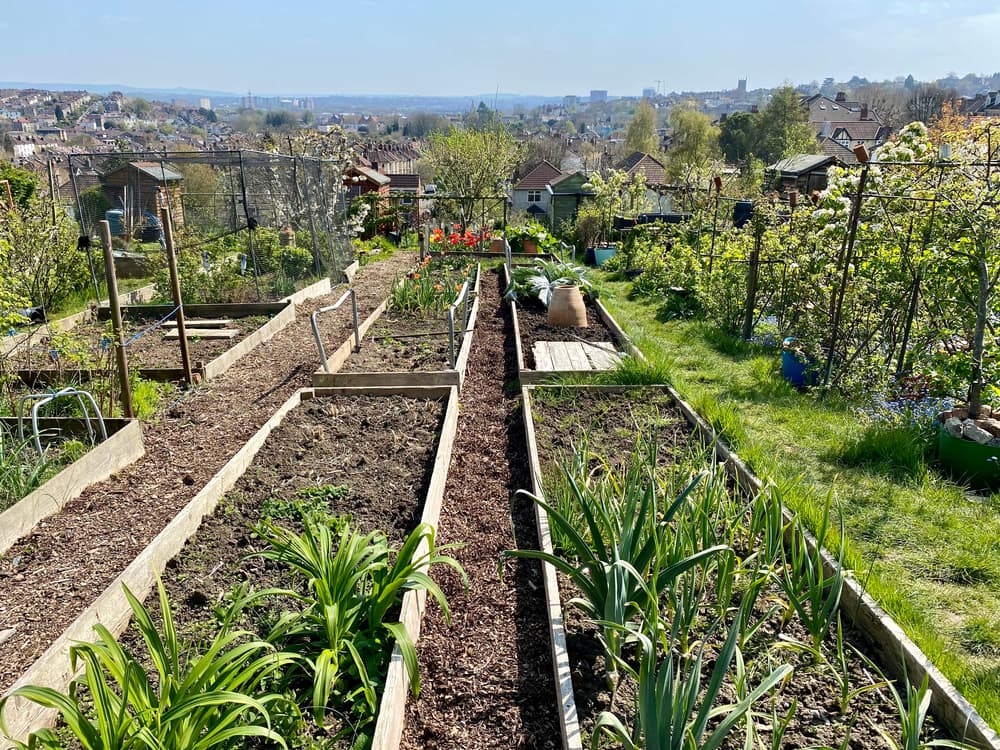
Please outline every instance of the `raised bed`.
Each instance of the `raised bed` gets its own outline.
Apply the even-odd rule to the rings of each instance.
[[[108,439],[91,448],[88,452],[60,471],[37,489],[0,513],[0,555],[9,549],[18,539],[31,532],[39,522],[61,510],[67,503],[76,498],[90,485],[102,481],[144,455],[142,433],[138,419],[105,419]],[[83,426],[80,420],[69,418],[50,418],[39,421],[42,430],[55,429],[61,434],[83,434]],[[9,434],[17,434],[17,418],[1,418],[0,428]]]
[[[445,316],[418,321],[416,325],[438,335],[430,338],[403,338],[403,347],[413,347],[424,341],[433,341],[436,349],[430,356],[434,362],[444,362],[441,368],[394,370],[391,364],[385,369],[370,369],[368,363],[360,369],[351,369],[351,356],[358,357],[353,335],[328,359],[327,370],[319,369],[313,375],[313,387],[412,386],[462,386],[471,348],[474,328],[478,313],[481,270],[477,266],[475,283],[470,290],[469,311],[465,335],[461,334],[461,307],[457,312],[455,321],[456,337],[459,341],[455,368],[448,367],[448,328]],[[372,342],[365,343],[364,338],[372,329],[384,324],[386,331],[379,331],[380,335],[390,336],[395,326],[387,320],[387,303],[383,303],[359,328],[366,356],[371,350],[371,362],[383,358]],[[403,325],[411,325],[415,319],[406,316],[400,319]],[[341,309],[347,314],[346,305]],[[407,331],[409,337],[413,332]]]
[[[971,705],[852,577],[848,575],[844,580],[840,604],[840,612],[846,624],[862,634],[869,655],[879,661],[887,674],[900,679],[900,660],[902,654],[910,682],[917,685],[927,675],[931,692],[931,713],[952,736],[984,749],[1000,750],[1000,738]],[[550,564],[543,565],[546,596],[550,617],[550,630],[564,750],[578,750],[583,747],[577,703],[574,694],[573,674],[557,574]],[[764,489],[763,484],[725,444],[705,421],[668,386],[655,386],[656,390],[667,397],[683,417],[690,430],[704,445],[712,446],[717,459],[741,490],[751,497]],[[543,497],[543,474],[533,414],[532,396],[541,386],[523,386],[522,392],[533,493]],[[552,543],[547,514],[540,506],[535,506],[541,550],[552,552]],[[578,393],[625,393],[629,388],[616,386],[557,386],[574,389]],[[837,566],[836,560],[824,551],[823,560],[828,573],[832,574]],[[807,543],[815,551],[816,539],[806,535]],[[784,508],[785,521],[791,521],[791,514]]]
[[[6,336],[0,346],[0,354],[5,355],[22,346],[27,341],[37,336],[43,336],[50,335],[55,332],[72,330],[76,326],[93,318],[93,311],[89,309],[41,325],[30,330],[17,333],[11,336]],[[120,303],[124,305],[132,305],[148,302],[155,294],[155,286],[151,284],[120,295]],[[108,300],[102,300],[100,305],[108,305]]]
[[[268,340],[295,320],[295,305],[289,300],[272,303],[185,305],[185,317],[192,322],[188,329],[189,347],[192,351],[192,371],[203,380],[215,378],[225,372],[244,356],[260,344]],[[197,348],[192,341],[194,326],[198,319],[229,319],[237,321],[250,318],[269,318],[266,322],[240,337],[238,342],[227,347],[226,340],[197,342],[208,351],[219,352],[206,362],[198,359]],[[58,368],[22,368],[15,369],[16,375],[29,386],[44,385],[55,383],[84,383],[104,373],[93,369],[68,367]],[[130,305],[122,307],[123,318],[128,328],[130,321],[143,320],[152,323],[169,315],[175,308],[171,305]],[[184,372],[182,367],[157,367],[140,365],[137,369],[141,378],[164,382],[183,380]],[[179,363],[179,347],[174,340],[158,342],[156,346],[168,348]],[[108,321],[111,312],[106,308],[99,308],[97,321]],[[142,335],[163,337],[167,336],[165,327]],[[131,327],[142,331],[144,326],[133,323]]]
[[[171,522],[14,684],[11,690],[26,684],[44,685],[65,691],[72,676],[67,652],[74,641],[89,640],[93,637],[92,626],[99,622],[116,634],[123,633],[131,613],[121,587],[126,584],[141,600],[149,594],[157,577],[195,535],[205,518],[213,513],[225,495],[233,489],[264,446],[268,437],[294,409],[315,399],[402,396],[412,399],[439,401],[441,413],[440,431],[436,447],[426,449],[433,457],[424,495],[415,502],[422,503],[420,520],[436,527],[457,424],[458,396],[455,387],[410,388],[334,389],[297,391],[247,443],[177,515]],[[396,748],[401,736],[408,682],[399,649],[392,653],[375,732],[374,748]],[[31,732],[54,723],[56,715],[24,700],[12,699],[4,715],[11,737],[23,739]],[[400,617],[414,641],[418,638],[425,602],[424,592],[407,592],[404,597]]]
[[[558,328],[547,325],[546,312],[541,306],[531,303],[525,307],[519,307],[513,300],[509,301],[515,336],[515,346],[520,384],[534,384],[561,377],[580,377],[592,375],[601,370],[613,369],[622,352],[641,359],[642,355],[598,298],[587,302],[588,328]],[[532,345],[539,341],[565,344],[565,351],[553,351],[554,358],[539,366],[535,359]],[[505,285],[509,284],[510,278],[505,267],[504,272]]]

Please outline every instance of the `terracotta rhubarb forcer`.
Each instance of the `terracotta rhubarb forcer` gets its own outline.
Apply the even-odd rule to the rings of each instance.
[[[586,308],[581,290],[575,286],[558,286],[553,289],[548,308],[548,323],[553,326],[562,327],[588,327]]]

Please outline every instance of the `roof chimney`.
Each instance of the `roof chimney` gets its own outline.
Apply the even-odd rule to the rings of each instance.
[[[846,92],[840,91],[836,93],[835,101],[839,103],[846,102]]]
[[[869,108],[867,103],[862,103],[861,105],[860,120],[865,121],[869,119]]]

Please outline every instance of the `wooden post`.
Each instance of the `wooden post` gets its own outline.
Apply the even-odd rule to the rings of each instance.
[[[57,191],[56,183],[52,159],[50,158],[47,163],[50,192],[53,228],[58,226],[58,214]]]
[[[123,327],[113,255],[111,234],[109,222],[101,219],[100,225],[105,264],[108,293],[113,329],[115,354],[121,389],[120,395],[123,415],[128,418],[135,418],[123,332]]]
[[[160,217],[163,228],[173,301],[177,309],[176,318],[182,365],[186,382],[190,385],[194,384],[186,334],[185,319],[174,244],[169,207],[160,207]]]

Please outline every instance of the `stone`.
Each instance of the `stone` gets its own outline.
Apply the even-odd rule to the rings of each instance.
[[[952,417],[952,410],[951,409],[940,412],[937,416],[937,420],[943,424],[950,418]]]
[[[944,424],[945,428],[950,435],[957,438],[961,438],[963,434],[963,430],[962,421],[955,417],[950,417]]]
[[[957,406],[952,408],[952,417],[962,420],[968,418],[968,408],[965,406]]]
[[[1000,419],[989,418],[975,420],[976,425],[982,429],[985,430],[995,437],[1000,437]]]
[[[984,445],[988,443],[993,439],[993,435],[989,432],[977,426],[975,422],[971,420],[967,420],[962,423],[962,434],[964,438],[971,440],[979,444]]]
[[[980,418],[987,418],[991,417],[993,413],[992,411],[992,407],[988,405],[982,405],[980,411]]]

